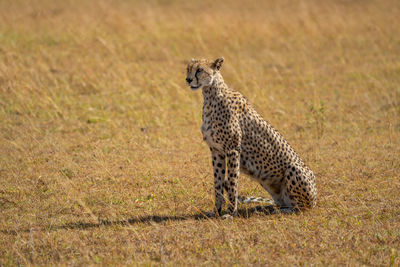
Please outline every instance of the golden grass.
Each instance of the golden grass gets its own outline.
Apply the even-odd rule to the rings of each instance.
[[[104,264],[187,265],[400,265],[400,232],[400,5],[397,0],[339,1],[180,1],[40,0],[7,0],[0,2],[0,265]],[[316,174],[319,197],[318,208],[298,215],[252,215],[232,220],[202,219],[197,216],[213,207],[213,182],[208,149],[200,134],[202,98],[199,92],[193,93],[185,85],[185,60],[201,57],[212,58],[223,55],[226,60],[222,72],[228,84],[246,95],[260,113],[286,137]],[[264,196],[268,194],[243,175],[240,182],[240,193]]]

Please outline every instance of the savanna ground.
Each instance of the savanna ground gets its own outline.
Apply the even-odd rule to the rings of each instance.
[[[400,265],[400,4],[398,0],[334,1],[176,1],[36,0],[2,0],[0,8],[0,265],[95,264],[238,265]],[[213,182],[209,151],[200,134],[202,99],[201,92],[191,92],[185,85],[185,61],[193,57],[215,58],[225,56],[222,73],[230,86],[244,93],[260,113],[285,136],[316,174],[319,199],[317,208],[297,215],[277,215],[246,213],[247,206],[241,206],[243,216],[232,220],[206,219],[200,215],[213,207]],[[243,175],[239,184],[240,194],[269,196],[262,188]]]

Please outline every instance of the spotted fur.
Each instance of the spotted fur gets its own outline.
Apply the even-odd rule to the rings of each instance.
[[[214,61],[210,61],[203,59],[193,60],[188,64],[186,81],[192,90],[202,90],[204,100],[202,125],[201,130],[204,141],[210,146],[214,176],[215,198],[215,211],[220,215],[224,204],[224,191],[227,191],[229,201],[228,210],[229,214],[236,215],[238,201],[246,199],[238,195],[238,186],[239,170],[246,172],[264,188],[272,197],[277,207],[295,210],[315,207],[317,194],[314,174],[303,162],[281,134],[259,115],[244,96],[226,85],[220,72],[224,59],[219,58]]]

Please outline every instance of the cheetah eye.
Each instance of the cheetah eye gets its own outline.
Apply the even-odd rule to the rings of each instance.
[[[198,70],[197,70],[199,73],[203,71],[203,68],[198,68]]]

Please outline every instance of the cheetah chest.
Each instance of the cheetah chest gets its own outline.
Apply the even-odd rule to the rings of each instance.
[[[203,139],[208,145],[211,148],[221,151],[223,150],[223,145],[217,140],[219,139],[216,135],[216,124],[213,119],[212,112],[208,112],[208,113],[204,112],[203,115],[203,119],[202,123],[201,130],[203,137]]]

